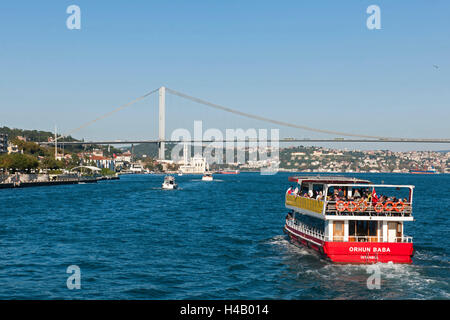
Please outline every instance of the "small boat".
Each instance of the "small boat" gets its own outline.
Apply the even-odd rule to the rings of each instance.
[[[213,181],[213,177],[212,173],[208,172],[205,172],[202,177],[202,181]]]
[[[181,171],[179,171],[178,174],[178,176],[183,176],[183,172]]]
[[[165,175],[164,181],[162,185],[162,189],[171,190],[179,188],[175,181],[175,178],[173,176],[167,175],[166,177]]]

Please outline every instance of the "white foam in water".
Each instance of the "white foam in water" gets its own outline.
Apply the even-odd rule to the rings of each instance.
[[[414,259],[417,260],[427,260],[442,263],[449,265],[450,265],[450,261],[445,257],[433,254],[429,254],[425,252],[421,251],[415,251],[414,255]]]
[[[305,248],[300,247],[293,244],[288,240],[286,236],[282,235],[279,235],[274,237],[269,240],[268,241],[269,244],[281,247],[287,251],[289,253],[305,256],[303,255],[313,254],[310,252]]]

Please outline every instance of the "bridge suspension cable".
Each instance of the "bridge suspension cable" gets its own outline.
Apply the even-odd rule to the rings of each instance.
[[[60,136],[58,139],[69,136],[70,135],[92,124],[96,122],[112,115],[117,112],[126,108],[144,99],[159,90],[159,88],[158,88],[147,93],[125,104],[120,106],[117,108],[98,117],[97,118],[85,123],[79,127],[72,130],[65,134]]]
[[[355,137],[361,138],[378,139],[382,140],[385,139],[393,139],[398,140],[403,138],[386,137],[356,134],[345,132],[334,131],[322,129],[319,129],[301,125],[286,122],[272,119],[257,115],[247,113],[206,101],[202,99],[191,96],[174,90],[166,87],[166,91],[172,94],[192,101],[201,104],[235,114],[249,118],[271,123],[282,126],[290,127],[315,132],[335,135]]]

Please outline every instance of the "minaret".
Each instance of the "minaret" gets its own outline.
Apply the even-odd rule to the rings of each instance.
[[[55,160],[57,160],[57,128],[55,124]]]
[[[187,143],[184,143],[183,154],[183,159],[184,165],[188,165],[188,148]]]

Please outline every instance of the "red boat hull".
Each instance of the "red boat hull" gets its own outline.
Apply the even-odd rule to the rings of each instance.
[[[412,263],[413,247],[413,243],[392,243],[370,242],[325,242],[324,247],[324,252],[331,261],[338,263],[388,263],[388,262],[409,264]]]
[[[330,260],[335,263],[355,264],[389,263],[387,262],[408,264],[412,263],[413,247],[413,243],[392,243],[370,242],[333,242],[323,241],[286,226],[284,226],[290,238],[295,244],[299,244],[315,250]]]

